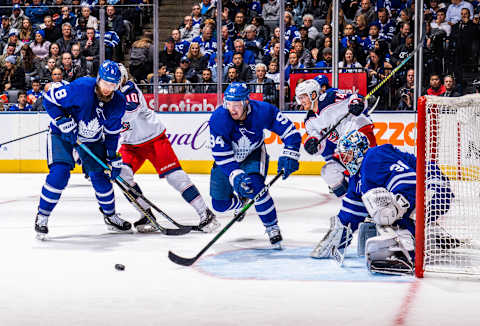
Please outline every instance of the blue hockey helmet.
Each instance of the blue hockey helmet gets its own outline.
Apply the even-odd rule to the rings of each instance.
[[[98,83],[101,79],[109,83],[116,85],[117,89],[119,85],[121,80],[121,72],[119,67],[117,63],[113,61],[109,60],[106,60],[100,65],[97,77],[97,81]]]
[[[224,101],[245,101],[249,99],[249,96],[250,92],[248,87],[246,83],[238,82],[232,82],[226,89],[224,93]]]
[[[224,98],[223,107],[228,110],[228,102],[241,102],[243,107],[244,112],[246,110],[247,116],[249,113],[249,106],[247,105],[247,101],[249,98],[250,91],[246,83],[240,82],[232,82],[227,88],[224,93]]]
[[[364,157],[367,150],[368,150],[369,144],[368,138],[362,133],[357,130],[353,130],[346,135],[342,137],[339,141],[337,145],[337,151],[342,162],[351,175],[355,175],[359,170]]]
[[[319,75],[315,77],[314,80],[319,84],[320,88],[325,85],[328,89],[329,87],[329,81],[327,76],[323,75]]]

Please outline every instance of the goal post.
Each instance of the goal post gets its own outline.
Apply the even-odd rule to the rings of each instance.
[[[438,273],[457,276],[462,275],[480,277],[480,94],[472,94],[456,98],[431,96],[423,96],[418,99],[417,132],[416,238],[415,275],[422,278],[425,273]],[[449,180],[438,178],[438,167]]]

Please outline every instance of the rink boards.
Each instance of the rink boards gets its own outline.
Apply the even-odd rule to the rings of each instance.
[[[184,169],[189,173],[209,173],[213,160],[208,146],[209,138],[208,121],[211,113],[158,113],[167,128],[167,135]],[[48,171],[46,163],[46,132],[38,135],[8,144],[0,147],[0,173],[6,173],[39,173]],[[390,143],[410,152],[414,152],[416,128],[415,113],[373,113],[372,118],[375,123],[375,134],[379,144]],[[50,119],[46,113],[29,112],[20,113],[0,112],[1,127],[0,132],[0,144],[30,134],[46,129]],[[271,162],[268,173],[276,173],[277,159],[283,147],[282,142],[276,134],[265,131],[265,141]],[[319,174],[324,163],[321,157],[314,157],[305,152],[302,145],[300,170],[296,174]],[[306,112],[291,112],[285,114],[293,121],[300,132],[304,142],[306,135],[303,120]],[[140,170],[139,173],[156,173],[148,161]],[[78,165],[74,172],[80,172]]]

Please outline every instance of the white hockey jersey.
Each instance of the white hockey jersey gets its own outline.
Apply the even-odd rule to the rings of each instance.
[[[324,106],[316,115],[313,111],[309,111],[305,120],[305,127],[309,136],[320,137],[348,113],[348,109],[349,103],[355,99],[360,97],[356,94],[341,94],[347,98],[341,101],[332,100],[331,104]],[[350,114],[336,128],[336,130],[328,139],[334,143],[340,138],[353,130],[357,130],[367,125],[372,124],[372,120],[364,114],[357,116]],[[323,96],[327,96],[323,100],[327,100],[331,95],[336,96],[333,94],[328,92],[318,99],[321,101]]]
[[[125,144],[136,145],[144,143],[160,135],[165,131],[166,127],[160,120],[158,114],[149,108],[143,95],[137,85],[131,81],[128,81],[121,89],[122,94],[124,94],[127,102],[125,114],[122,119],[122,125],[123,127],[120,138],[120,143]]]

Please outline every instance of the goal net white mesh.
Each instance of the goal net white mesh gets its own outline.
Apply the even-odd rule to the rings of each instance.
[[[424,252],[423,267],[425,272],[451,273],[458,274],[480,274],[480,93],[456,98],[425,96],[425,173],[417,178],[423,179],[425,190],[424,201],[425,205],[424,216],[425,223],[424,236]],[[450,187],[453,197],[448,206],[448,193],[443,194],[442,200],[431,200],[439,190],[438,183],[443,181],[443,187],[440,191],[445,191],[445,182],[434,176],[436,166],[440,167],[441,171],[450,179]]]

